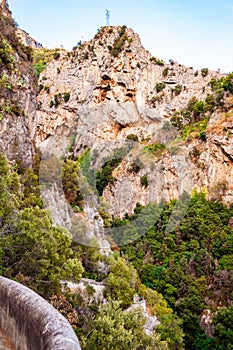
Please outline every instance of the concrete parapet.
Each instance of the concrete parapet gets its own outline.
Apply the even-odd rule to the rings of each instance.
[[[37,294],[28,288],[16,282],[0,276],[0,327],[5,333],[11,341],[17,350],[81,350],[79,342],[69,322],[54,308],[45,300]]]

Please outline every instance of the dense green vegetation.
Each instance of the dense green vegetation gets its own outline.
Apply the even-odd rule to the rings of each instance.
[[[36,74],[37,77],[39,77],[40,73],[42,73],[46,68],[48,63],[53,59],[59,60],[60,54],[56,49],[54,50],[46,49],[42,48],[33,51],[33,64]]]
[[[93,298],[94,291],[93,287],[87,285],[85,292],[81,293],[52,296],[51,300],[52,304],[56,307],[69,319],[79,337],[83,349],[139,349],[179,349],[183,349],[183,333],[181,327],[181,321],[168,306],[161,294],[141,284],[136,269],[117,253],[112,256],[102,258],[109,267],[110,271],[104,276],[105,286],[104,296],[107,302],[103,305],[97,299]],[[143,329],[146,319],[139,309],[127,308],[132,305],[133,296],[135,292],[145,296],[147,303],[147,307],[151,314],[157,316],[161,323],[156,329],[152,336],[146,336]],[[95,270],[94,261],[92,258],[92,266],[85,268]],[[74,314],[76,309],[79,314]],[[115,338],[117,334],[119,341]]]
[[[233,307],[232,305],[227,308],[223,308],[219,310],[213,319],[214,327],[214,334],[215,342],[217,346],[217,349],[222,350],[229,350],[233,348],[232,340],[233,338]]]
[[[127,40],[128,42],[128,37],[126,31],[127,27],[126,26],[122,26],[119,31],[118,33],[118,37],[114,40],[113,46],[109,45],[108,48],[113,57],[117,57],[119,54],[123,49],[126,42]]]
[[[83,347],[84,350],[112,350],[110,349],[119,350],[126,350],[130,349],[133,350],[142,349],[153,350],[155,349],[164,350],[168,349],[168,345],[166,341],[161,341],[158,333],[151,336],[147,336],[144,331],[145,318],[140,310],[132,310],[124,313],[117,302],[113,302],[102,306],[99,313],[93,322],[91,333]]]
[[[129,346],[133,349],[139,346],[137,342],[139,332],[143,333],[140,339],[142,348],[182,349],[183,329],[186,349],[231,349],[231,345],[232,301],[233,268],[232,264],[233,230],[229,223],[233,215],[233,207],[227,209],[222,203],[206,201],[204,194],[194,194],[184,217],[180,221],[180,214],[188,197],[165,205],[150,204],[145,208],[139,205],[135,208],[135,214],[131,217],[127,216],[124,220],[116,219],[112,222],[112,237],[121,248],[122,257],[117,253],[110,257],[102,257],[95,248],[82,247],[73,243],[70,235],[67,231],[52,226],[51,220],[43,208],[39,193],[38,178],[32,169],[19,169],[18,173],[8,165],[6,159],[1,154],[0,161],[0,191],[1,269],[3,275],[18,280],[46,297],[52,296],[51,302],[70,320],[80,338],[84,349],[91,349],[98,345],[100,350],[107,343],[114,348],[125,349]],[[59,296],[61,279],[79,280],[84,271],[84,276],[105,281],[105,296],[107,303],[104,307],[92,298],[93,292],[90,287],[88,300],[84,300],[81,294],[72,295],[68,294]],[[78,176],[81,167],[84,175],[88,176],[90,160],[88,151],[75,161],[66,159],[63,168],[63,182],[64,190],[71,203],[79,199],[79,187]],[[135,291],[144,296],[151,313],[157,316],[161,323],[151,337],[146,336],[142,331],[145,320],[142,314],[132,311],[124,313],[131,304]],[[213,313],[213,332],[207,336],[200,324],[200,317],[207,308]],[[97,268],[99,259],[108,265],[108,269],[104,274]],[[121,340],[119,344],[115,342],[114,334],[121,334]],[[74,312],[76,308],[83,310],[79,316]],[[60,297],[63,301],[56,304],[55,299]],[[129,314],[131,321],[129,325]]]
[[[224,349],[219,345],[225,333],[227,344],[225,348],[230,349],[229,339],[232,331],[226,329],[221,315],[225,312],[217,313],[214,323],[217,327],[215,332],[216,342],[206,336],[200,325],[200,316],[205,309],[209,309],[215,313],[221,305],[229,308],[224,309],[229,318],[229,324],[233,322],[231,308],[233,295],[232,294],[233,276],[232,265],[233,229],[228,225],[233,213],[233,207],[228,209],[219,202],[211,202],[206,200],[204,194],[195,194],[190,201],[190,205],[183,219],[179,223],[179,218],[183,208],[182,202],[172,202],[164,207],[159,218],[154,220],[154,224],[150,226],[145,235],[139,238],[138,231],[132,223],[141,215],[143,219],[145,209],[140,208],[134,216],[122,222],[118,219],[117,224],[123,230],[125,225],[125,231],[133,243],[122,248],[125,255],[133,264],[137,270],[142,281],[145,285],[161,293],[172,308],[183,319],[183,329],[185,333],[185,344],[187,349]],[[170,219],[173,209],[175,210],[174,221],[172,225]]]
[[[83,247],[72,242],[72,238],[68,231],[53,226],[48,214],[43,208],[38,183],[38,177],[32,169],[25,169],[16,167],[17,171],[8,165],[5,157],[0,155],[0,229],[1,239],[0,254],[1,258],[0,271],[4,276],[15,279],[38,292],[45,297],[50,299],[52,304],[56,307],[69,319],[81,340],[84,349],[95,348],[104,349],[103,344],[109,343],[109,348],[127,349],[127,345],[134,349],[141,348],[154,349],[155,346],[162,349],[182,349],[182,331],[180,327],[181,322],[173,313],[161,295],[141,284],[137,271],[134,267],[118,254],[108,257],[103,257],[99,254],[98,247]],[[64,295],[60,294],[61,290],[60,280],[66,279],[76,281],[80,280],[83,272],[85,276],[105,281],[105,296],[107,303],[104,307],[96,300],[92,298],[93,292],[91,287],[87,288],[89,295],[88,301],[84,300],[81,294],[72,295],[68,293]],[[64,191],[70,201],[76,200],[79,189],[78,174],[81,167],[84,174],[88,176],[89,150],[75,161],[67,159],[63,166],[63,181]],[[147,305],[153,314],[157,316],[161,323],[153,336],[147,336],[143,331],[145,320],[144,316],[138,311],[125,311],[132,303],[134,292],[138,292],[147,297]],[[105,273],[98,270],[98,263],[101,259],[108,267]],[[121,338],[119,345],[112,335],[121,333]],[[74,312],[76,308],[80,308],[80,315]],[[103,334],[101,330],[103,323],[105,326]],[[52,159],[50,167],[55,166]],[[137,336],[141,333],[140,340]],[[172,341],[169,337],[173,334]],[[102,314],[107,316],[102,318]]]
[[[14,278],[25,284],[39,293],[45,296],[49,295],[60,290],[60,280],[66,278],[73,279],[78,281],[81,277],[83,270],[78,254],[73,251],[72,246],[72,238],[69,232],[64,229],[54,228],[48,214],[42,207],[42,202],[39,196],[38,183],[38,179],[31,169],[26,170],[19,174],[9,167],[4,156],[0,153],[0,208],[1,262],[1,270],[3,275],[10,278]]]

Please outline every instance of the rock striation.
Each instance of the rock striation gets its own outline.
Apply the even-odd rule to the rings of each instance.
[[[0,14],[1,18],[0,25],[0,42],[1,48],[0,71],[0,151],[4,152],[11,161],[23,166],[28,166],[32,165],[33,159],[35,152],[34,140],[36,128],[36,86],[35,75],[32,69],[32,53],[31,49],[22,45],[17,36],[17,29],[13,20],[6,0],[0,0]]]
[[[180,138],[180,131],[170,123],[175,114],[185,109],[192,98],[203,101],[212,93],[210,83],[212,79],[219,79],[225,76],[219,72],[204,70],[197,71],[190,67],[186,67],[172,60],[167,63],[151,54],[143,48],[139,36],[130,29],[123,26],[101,28],[92,40],[78,44],[71,52],[57,48],[39,77],[37,92],[32,65],[30,52],[22,48],[22,43],[15,43],[18,32],[23,33],[25,43],[34,47],[43,56],[43,49],[37,48],[39,44],[31,42],[27,34],[15,28],[12,22],[5,20],[12,33],[11,42],[14,65],[9,69],[2,67],[4,86],[0,101],[2,105],[0,128],[0,149],[6,153],[9,159],[19,164],[31,165],[37,149],[41,153],[42,163],[51,157],[57,158],[57,163],[66,158],[75,158],[90,149],[90,167],[100,171],[107,160],[117,156],[120,160],[112,173],[113,180],[104,189],[102,197],[110,215],[122,218],[126,213],[131,215],[138,203],[145,205],[151,202],[163,203],[179,197],[185,193],[191,194],[194,190],[207,192],[208,198],[219,199],[228,205],[233,201],[232,129],[233,121],[232,98],[225,93],[225,108],[216,108],[210,115],[205,131],[201,137],[194,133],[184,138]],[[74,213],[63,195],[62,183],[55,173],[54,182],[47,186],[43,186],[42,194],[46,206],[50,211],[55,224],[62,225],[69,229],[78,226],[74,234],[80,241],[80,232],[84,231],[91,245],[96,237],[103,252],[111,249],[105,238],[104,222],[100,214],[101,201],[95,188],[87,181],[83,185],[84,177],[80,179],[84,200],[83,213]],[[10,14],[6,0],[0,0],[1,11],[9,19]]]
[[[91,150],[93,167],[100,169],[106,159],[113,156],[115,150],[124,149],[122,160],[112,175],[116,180],[105,188],[103,197],[110,207],[109,211],[113,216],[123,217],[125,213],[132,214],[137,203],[145,205],[152,201],[170,201],[185,192],[191,193],[194,189],[207,191],[210,198],[216,196],[226,203],[231,203],[233,198],[232,159],[232,114],[231,109],[226,117],[224,112],[216,112],[212,114],[207,126],[204,140],[193,137],[186,140],[180,139],[178,130],[170,125],[171,119],[175,112],[185,109],[193,96],[202,101],[211,93],[210,81],[224,76],[219,72],[208,71],[206,75],[171,60],[168,64],[152,56],[143,47],[137,34],[124,27],[103,27],[91,41],[82,43],[79,47],[75,47],[71,53],[61,50],[59,59],[52,61],[40,77],[41,91],[37,98],[39,107],[37,111],[37,128],[36,145],[44,152],[49,149],[59,156],[64,148],[64,137],[67,143],[72,139],[72,156],[80,155],[87,149]],[[154,155],[144,149],[153,142],[167,145],[165,150]],[[143,185],[141,181],[142,177],[147,178],[147,186]],[[133,164],[138,165],[138,171],[132,171]],[[64,100],[64,95],[70,98]]]

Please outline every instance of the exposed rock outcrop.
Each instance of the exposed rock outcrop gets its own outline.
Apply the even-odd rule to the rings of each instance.
[[[23,45],[31,47],[34,49],[42,48],[43,47],[41,43],[40,43],[34,39],[25,31],[20,28],[17,28],[16,33],[17,36],[19,40]]]
[[[90,148],[92,168],[101,169],[106,160],[117,151],[121,161],[112,174],[114,180],[104,187],[103,197],[109,208],[109,213],[122,218],[126,213],[132,214],[137,203],[144,205],[150,202],[164,202],[181,196],[183,192],[191,193],[194,189],[205,190],[211,199],[219,199],[226,203],[231,203],[233,199],[232,130],[232,114],[230,97],[225,111],[217,108],[210,116],[203,138],[192,137],[181,139],[178,130],[169,123],[175,112],[185,109],[190,99],[194,97],[203,101],[211,92],[210,79],[218,79],[225,75],[213,71],[198,72],[172,61],[167,64],[161,60],[152,56],[143,47],[137,34],[124,27],[103,27],[91,41],[82,43],[71,52],[57,49],[54,57],[40,75],[39,85],[40,91],[35,101],[36,92],[33,86],[33,77],[30,72],[32,64],[23,55],[20,45],[13,46],[15,67],[11,71],[3,70],[8,82],[5,88],[2,101],[8,101],[17,113],[11,113],[6,103],[0,127],[0,148],[7,153],[9,159],[30,164],[35,153],[34,140],[42,155],[42,160],[53,155],[59,159],[69,157],[74,158]],[[43,190],[45,204],[50,210],[55,223],[64,225],[69,229],[80,220],[82,230],[86,231],[89,241],[97,237],[102,250],[109,250],[109,246],[104,237],[104,225],[98,209],[98,194],[90,185],[83,186],[84,198],[83,213],[74,213],[67,205],[66,199],[56,200],[62,191],[56,182]],[[1,1],[1,9],[8,16],[6,1]],[[150,145],[157,145],[158,149],[150,152]],[[9,85],[14,89],[14,98]],[[15,31],[12,35],[16,37]]]
[[[17,37],[15,24],[10,16],[10,12],[6,0],[1,0],[0,5],[0,13],[1,17],[0,26],[1,57],[0,64],[0,151],[3,151],[11,161],[15,161],[19,165],[27,166],[32,164],[32,160],[35,153],[34,144],[34,139],[36,127],[36,93],[35,78],[32,67],[32,53],[30,49],[21,45]]]
[[[0,7],[3,15],[7,17],[10,17],[11,15],[11,10],[10,12],[7,0],[0,0]]]
[[[110,204],[110,214],[123,218],[125,213],[132,214],[137,203],[146,204],[152,201],[168,201],[179,196],[184,192],[191,193],[194,188],[200,190],[207,189],[210,198],[216,196],[226,203],[231,203],[233,198],[232,159],[232,132],[231,128],[232,118],[229,114],[225,119],[225,127],[220,127],[224,113],[217,112],[210,117],[204,141],[195,137],[183,142],[177,130],[168,124],[175,111],[183,110],[193,96],[202,101],[211,93],[210,79],[223,77],[219,72],[208,72],[207,76],[174,62],[166,63],[150,55],[142,46],[139,37],[132,30],[121,27],[107,27],[101,29],[94,39],[76,48],[70,53],[61,50],[59,59],[52,61],[41,75],[40,80],[42,89],[38,97],[39,111],[38,109],[37,146],[45,152],[48,144],[53,144],[52,140],[56,137],[56,147],[53,152],[59,153],[59,140],[56,135],[64,135],[69,130],[69,139],[73,133],[72,155],[76,156],[90,147],[92,156],[92,166],[99,169],[107,158],[112,156],[117,149],[126,149],[120,164],[113,172],[114,182],[106,187],[103,194],[105,201]],[[147,146],[154,143],[164,144],[166,149],[155,154],[145,151]],[[141,180],[143,176],[147,178],[147,186],[142,184]],[[131,168],[136,162],[139,168],[136,172]],[[220,191],[212,189],[218,189],[225,184]]]

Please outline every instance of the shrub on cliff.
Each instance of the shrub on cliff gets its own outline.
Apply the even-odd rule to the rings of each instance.
[[[118,37],[114,40],[113,46],[109,45],[108,48],[112,55],[112,56],[117,57],[119,53],[123,50],[124,46],[125,43],[128,39],[126,31],[127,26],[122,26],[118,33]]]
[[[72,237],[66,230],[54,227],[47,212],[39,207],[41,204],[39,199],[38,188],[36,184],[36,178],[28,170],[26,174],[22,174],[23,181],[19,181],[20,178],[14,170],[10,168],[4,156],[0,153],[0,230],[1,240],[0,255],[2,255],[2,272],[4,276],[17,279],[44,296],[47,296],[54,292],[59,291],[61,279],[72,279],[79,281],[82,275],[83,269],[78,256],[72,249]]]
[[[127,350],[136,350],[140,349],[155,350],[153,349],[162,350],[169,350],[168,345],[166,341],[161,341],[159,333],[155,332],[155,334],[148,336],[145,334],[144,327],[146,319],[140,310],[133,310],[126,312],[122,311],[117,302],[111,302],[102,306],[99,313],[96,318],[92,321],[90,334],[87,338],[85,345],[83,347],[84,350]]]

